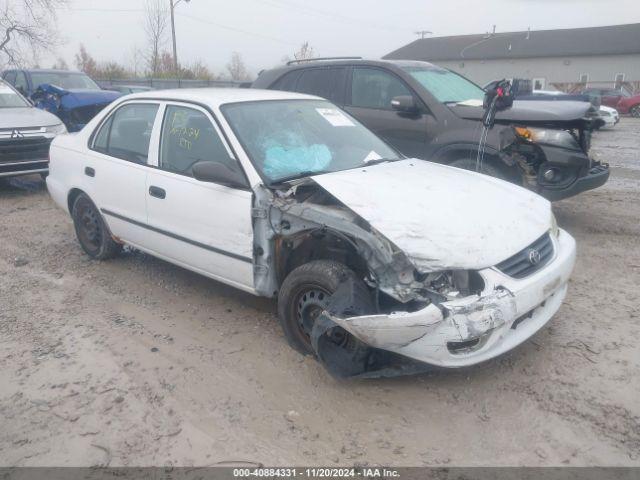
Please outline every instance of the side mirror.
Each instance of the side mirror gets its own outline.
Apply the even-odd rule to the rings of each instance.
[[[201,161],[192,166],[192,172],[195,179],[203,182],[214,183],[234,188],[248,188],[246,179],[241,171],[231,168],[219,162],[211,161]]]
[[[405,95],[394,97],[391,101],[391,107],[396,111],[406,113],[418,113],[419,109],[416,101],[414,97],[409,95]]]

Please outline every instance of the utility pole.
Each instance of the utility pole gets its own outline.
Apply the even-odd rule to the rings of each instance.
[[[182,0],[169,0],[170,4],[171,27],[172,31],[173,56],[174,69],[177,75],[178,69],[177,44],[176,36],[175,21],[175,11],[174,13],[175,8]],[[183,0],[187,3],[191,0]]]
[[[434,33],[433,32],[425,30],[422,30],[414,32],[416,35],[420,35],[422,40],[423,39],[424,39],[426,35],[430,34]]]

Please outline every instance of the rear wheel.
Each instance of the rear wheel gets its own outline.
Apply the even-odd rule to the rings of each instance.
[[[631,116],[635,118],[640,118],[640,104],[639,104],[632,107],[631,106],[630,112]]]
[[[278,299],[278,312],[280,322],[288,342],[295,349],[304,354],[314,354],[311,342],[311,334],[316,320],[327,307],[333,294],[343,282],[348,281],[354,282],[355,296],[355,314],[362,314],[374,311],[374,306],[367,288],[363,281],[357,278],[354,272],[341,263],[327,260],[320,260],[307,263],[297,268],[290,273],[282,284]],[[347,347],[356,341],[349,333],[340,328],[333,328],[330,333],[332,342],[338,345]]]
[[[74,202],[72,210],[72,216],[77,237],[80,244],[83,249],[91,258],[99,260],[104,260],[115,257],[121,250],[122,246],[114,241],[109,230],[97,208],[86,194],[82,193],[77,196]]]

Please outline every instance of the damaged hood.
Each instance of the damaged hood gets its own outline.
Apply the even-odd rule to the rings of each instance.
[[[67,90],[65,95],[61,98],[61,103],[69,108],[75,108],[98,104],[108,104],[123,95],[118,92],[102,90],[97,91],[93,90]]]
[[[534,122],[538,122],[547,124],[552,123],[560,124],[565,123],[572,123],[583,119],[588,116],[589,111],[594,108],[590,103],[579,101],[564,101],[560,102],[551,100],[527,101],[521,101],[515,100],[512,108],[497,112],[496,117],[496,122],[522,122],[527,123]],[[462,104],[458,104],[450,107],[453,112],[458,116],[462,118],[477,120],[482,120],[484,113],[482,106],[473,106]]]
[[[311,177],[315,182],[366,221],[405,253],[419,270],[424,272],[448,269],[467,269],[478,270],[496,265],[527,247],[551,228],[552,218],[550,203],[534,193],[504,181],[480,174],[421,160],[404,160]]]

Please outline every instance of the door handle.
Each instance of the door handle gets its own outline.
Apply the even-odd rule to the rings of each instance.
[[[90,177],[95,177],[95,169],[91,167],[85,167],[84,171],[85,175],[89,176]]]
[[[160,199],[165,199],[166,197],[166,192],[164,189],[154,186],[150,186],[149,188],[149,192],[150,196]]]

